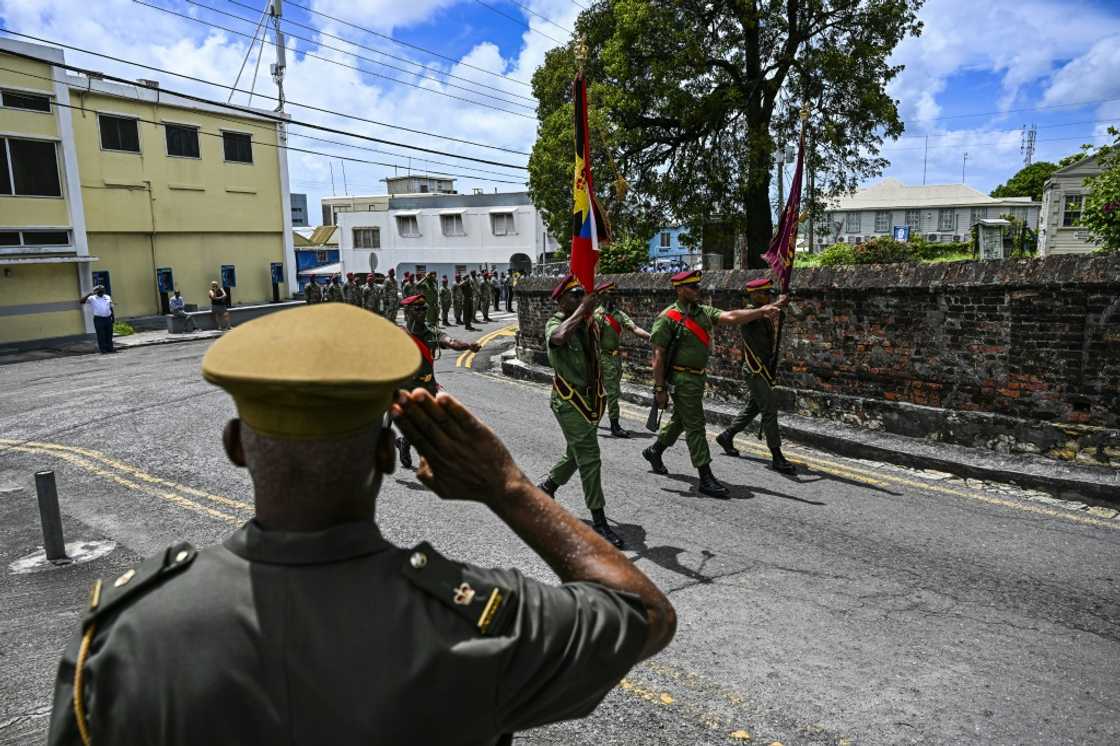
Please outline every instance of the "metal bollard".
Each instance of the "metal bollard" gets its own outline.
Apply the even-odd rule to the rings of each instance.
[[[35,473],[36,490],[44,540],[44,546],[47,560],[56,563],[62,563],[70,561],[66,554],[54,472],[48,470]]]

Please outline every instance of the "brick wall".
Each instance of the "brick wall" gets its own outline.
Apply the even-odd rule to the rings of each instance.
[[[791,304],[786,315],[779,372],[783,409],[830,418],[873,429],[1008,452],[1040,453],[1055,458],[1120,467],[1120,256],[1058,256],[1045,259],[797,270],[794,276]],[[554,311],[550,278],[527,278],[518,285],[520,328],[517,351],[522,360],[546,363],[542,336],[545,319]],[[635,274],[610,277],[619,283],[619,302],[645,329],[674,296],[665,275]],[[708,393],[718,398],[737,399],[742,393],[736,330],[721,328],[716,337]],[[701,286],[712,304],[722,308],[738,308],[744,299],[740,289],[761,271],[708,272]],[[639,339],[627,337],[622,352],[627,377],[648,384],[650,351]]]

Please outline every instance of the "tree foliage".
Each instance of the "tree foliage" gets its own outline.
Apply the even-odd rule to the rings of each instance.
[[[895,138],[904,131],[895,103],[885,88],[902,68],[888,64],[889,55],[904,38],[921,32],[916,14],[923,0],[600,0],[580,15],[575,32],[586,39],[593,163],[598,188],[617,228],[642,236],[661,222],[687,225],[693,235],[703,235],[702,225],[715,220],[730,223],[747,238],[749,264],[758,267],[773,230],[769,196],[774,153],[779,144],[796,143],[801,103],[809,103],[810,162],[820,196],[851,189],[864,179],[879,174],[888,162],[877,154],[885,138]],[[570,235],[572,144],[571,82],[578,68],[572,45],[552,50],[532,80],[541,124],[530,161],[530,188],[535,202],[550,213],[549,226],[560,239]],[[608,152],[630,187],[622,197],[609,186],[616,177]]]
[[[1085,180],[1085,184],[1089,190],[1084,201],[1081,222],[1089,231],[1094,240],[1101,242],[1103,248],[1111,250],[1120,249],[1120,130],[1111,126],[1108,131],[1115,139],[1113,145],[1102,148],[1098,151],[1102,172]]]
[[[600,249],[599,271],[603,273],[624,273],[635,272],[649,260],[647,240],[635,235],[618,237],[613,241]]]
[[[1040,160],[1021,169],[1005,183],[998,186],[989,195],[995,198],[1030,196],[1032,200],[1041,201],[1045,183],[1059,166],[1056,164]]]

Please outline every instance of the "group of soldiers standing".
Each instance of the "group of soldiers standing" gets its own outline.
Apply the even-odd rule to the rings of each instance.
[[[730,492],[712,473],[703,400],[715,326],[738,326],[743,340],[744,370],[752,396],[729,427],[715,439],[727,455],[739,456],[733,437],[747,428],[759,413],[772,457],[771,467],[782,474],[792,474],[795,468],[783,457],[777,423],[777,403],[773,392],[776,323],[788,298],[773,298],[774,287],[769,279],[751,280],[744,289],[748,299],[747,308],[727,311],[700,303],[700,270],[678,272],[670,278],[677,297],[676,302],[659,313],[650,332],[640,327],[615,303],[613,282],[601,285],[589,294],[573,275],[567,275],[551,293],[559,308],[544,326],[549,360],[554,372],[551,407],[566,441],[566,452],[537,487],[551,496],[578,471],[595,531],[620,549],[625,542],[607,525],[597,430],[604,413],[609,412],[611,434],[617,437],[631,437],[619,422],[621,367],[618,350],[624,329],[650,343],[653,349],[653,397],[659,411],[673,407],[669,422],[646,423],[652,429],[657,424],[657,439],[641,453],[656,474],[669,474],[661,456],[684,434],[692,464],[699,474],[698,492],[712,497],[727,498]]]
[[[363,275],[347,274],[344,284],[339,275],[333,276],[325,286],[312,281],[305,289],[305,299],[308,304],[335,302],[363,307],[397,324],[397,315],[403,299],[421,294],[425,299],[427,322],[433,325],[465,325],[465,329],[473,332],[481,314],[481,322],[490,322],[490,310],[501,311],[501,302],[504,297],[507,312],[512,312],[513,292],[520,275],[515,272],[489,273],[472,270],[466,275],[457,273],[451,285],[446,274],[437,285],[437,273],[432,271],[422,275],[405,272],[399,285],[393,268],[386,274],[376,272]]]

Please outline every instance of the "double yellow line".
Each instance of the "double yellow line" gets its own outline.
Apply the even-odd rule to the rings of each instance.
[[[95,450],[53,443],[0,438],[0,446],[18,452],[50,456],[138,493],[157,498],[183,509],[189,510],[234,525],[240,525],[252,515],[253,505],[248,502],[212,493],[158,477]]]
[[[512,336],[516,334],[518,326],[514,324],[494,331],[487,334],[478,339],[478,343],[483,347],[490,342],[497,338],[505,336]],[[471,368],[475,359],[476,353],[472,351],[468,350],[461,353],[456,360],[456,367]]]

